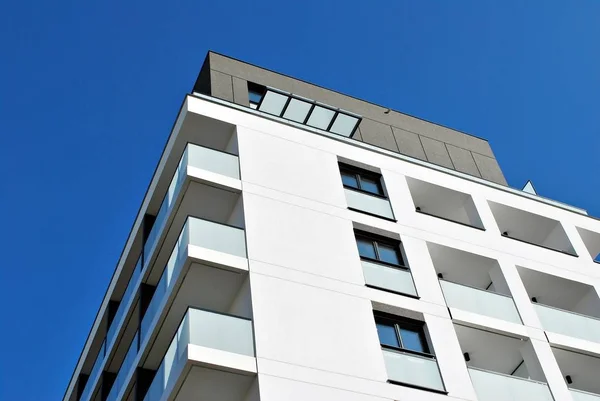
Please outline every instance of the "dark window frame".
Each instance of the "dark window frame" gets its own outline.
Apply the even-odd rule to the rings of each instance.
[[[265,86],[257,84],[253,82],[248,81],[247,83],[249,104],[255,104],[258,108],[262,101],[266,93],[267,89]],[[257,94],[261,97],[260,98],[259,102],[255,102],[251,100],[251,96],[249,95],[252,93]]]
[[[384,199],[388,199],[386,192],[383,185],[383,178],[381,174],[370,171],[346,164],[339,162],[340,176],[343,174],[354,175],[357,182],[358,188],[344,184],[342,179],[343,186],[344,188],[356,191]],[[376,181],[378,190],[381,192],[379,193],[375,193],[371,191],[362,188],[361,177],[375,181]]]
[[[287,97],[288,98],[283,108],[279,114],[273,114],[266,112],[265,113],[272,115],[316,129],[320,129],[327,132],[337,135],[346,136],[330,131],[338,116],[340,114],[354,118],[357,120],[354,126],[347,137],[352,138],[362,120],[362,116],[357,115],[351,112],[339,109],[319,102],[311,99],[306,98],[269,87],[249,81],[248,82],[249,99],[250,97],[250,92],[261,94],[261,98],[259,103],[252,102],[248,102],[256,106],[256,110],[260,110],[260,108],[267,92],[270,91]],[[303,122],[295,121],[284,117],[287,108],[292,99],[294,99],[311,104],[311,106]],[[316,106],[318,106],[331,111],[334,113],[326,128],[324,129],[307,124]]]
[[[375,323],[394,327],[395,333],[400,347],[397,347],[380,343],[381,347],[386,349],[418,355],[436,360],[435,355],[432,350],[425,328],[425,323],[420,321],[379,313],[375,313]],[[403,347],[401,332],[402,327],[409,330],[418,332],[420,341],[424,352],[417,351],[409,349]]]
[[[362,239],[372,242],[375,252],[376,257],[375,259],[365,256],[359,254],[361,260],[364,260],[385,265],[391,267],[409,271],[410,269],[408,265],[406,256],[402,246],[402,242],[391,238],[370,233],[358,230],[354,230],[355,240]],[[394,248],[397,254],[398,258],[403,264],[394,264],[380,259],[379,250],[379,244],[390,246]],[[358,249],[358,242],[357,247]]]

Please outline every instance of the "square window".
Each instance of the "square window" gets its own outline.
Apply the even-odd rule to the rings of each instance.
[[[344,171],[342,171],[341,174],[343,185],[346,186],[353,188],[358,189],[359,187],[357,176],[356,174]]]
[[[280,116],[283,109],[289,97],[272,91],[267,91],[261,104],[259,110],[273,115]]]
[[[399,326],[402,343],[402,348],[409,350],[423,353],[427,353],[427,349],[426,345],[424,341],[423,334],[422,330],[421,330]]]
[[[373,241],[368,239],[362,238],[358,237],[360,238],[356,238],[356,240],[360,256],[363,257],[374,259],[376,259],[376,254]]]
[[[383,190],[379,178],[365,176],[361,175],[360,178],[360,189],[374,194],[383,195]]]
[[[381,345],[395,348],[399,350],[404,350],[433,355],[431,353],[426,338],[424,325],[422,322],[385,315],[385,317],[376,312],[375,318],[378,335]]]
[[[262,93],[257,92],[249,91],[249,102],[256,105],[259,104],[262,98]]]
[[[248,81],[247,84],[249,101],[250,107],[256,109],[257,105],[261,102],[262,98],[266,91],[266,87],[262,85]]]
[[[389,325],[378,323],[376,325],[379,338],[381,344],[390,346],[395,347],[400,347],[400,343],[399,343],[395,327],[393,325]]]
[[[401,257],[400,252],[397,246],[389,245],[387,244],[377,243],[377,247],[379,259],[383,262],[390,263],[390,264],[399,265],[403,266],[404,264]]]
[[[307,125],[324,130],[327,130],[335,113],[333,110],[319,106],[315,106],[313,109],[307,122]]]
[[[385,196],[382,183],[382,179],[380,175],[374,172],[343,164],[340,163],[340,172],[344,186],[356,189],[373,194],[381,196]]]
[[[338,114],[333,124],[330,129],[330,133],[331,132],[347,137],[351,136],[358,122],[358,118],[347,115],[343,113],[338,113]]]
[[[290,120],[301,123],[304,123],[306,117],[312,106],[312,104],[293,98],[292,98],[285,111],[283,117]]]

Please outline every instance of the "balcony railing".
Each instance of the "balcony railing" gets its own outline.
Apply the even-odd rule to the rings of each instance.
[[[545,330],[585,340],[600,343],[600,319],[571,312],[541,304],[536,303],[534,304],[543,327]]]
[[[417,294],[411,273],[407,270],[372,262],[365,260],[361,260],[366,285],[406,295],[417,296]]]
[[[355,189],[344,188],[346,200],[349,208],[369,214],[379,216],[387,219],[394,220],[394,216],[389,199],[367,193],[368,192],[353,190]]]
[[[139,348],[140,344],[139,331],[137,331],[134,336],[116,377],[108,396],[106,401],[116,401],[119,394],[125,382],[128,377],[128,374],[132,367],[132,365],[136,358]]]
[[[396,350],[382,349],[386,368],[388,375],[388,379],[393,382],[429,389],[441,392],[445,391],[443,383],[437,362],[434,358]]]
[[[98,379],[100,373],[101,373],[104,360],[106,353],[106,337],[102,343],[98,354],[94,363],[87,381],[83,391],[79,400],[85,401],[91,398],[92,392],[95,387],[95,384]]]
[[[111,344],[114,338],[117,331],[116,329],[120,326],[120,322],[123,316],[127,309],[128,304],[135,291],[137,288],[137,282],[140,276],[142,268],[142,259],[141,255],[140,255],[122,298],[120,302],[114,317],[110,326],[107,333],[106,340],[107,344]]]
[[[192,217],[188,217],[159,281],[141,323],[141,339],[145,340],[151,325],[165,297],[169,292],[183,265],[181,257],[188,245],[196,246],[241,257],[246,257],[245,234],[243,229]]]
[[[181,366],[183,354],[189,344],[250,356],[254,356],[254,344],[251,321],[243,318],[190,308],[185,315],[165,355],[145,396],[143,401],[160,401],[166,388],[177,378],[175,374]]]
[[[236,155],[231,154],[192,144],[188,144],[184,152],[172,179],[167,192],[162,202],[151,230],[144,246],[144,265],[148,262],[171,209],[176,199],[182,184],[187,174],[187,167],[193,167],[208,171],[236,179],[240,179],[239,170],[239,161]]]
[[[440,283],[448,306],[466,311],[500,319],[518,324],[522,323],[512,297],[501,294],[440,279]]]
[[[600,394],[596,394],[587,392],[581,390],[573,389],[571,388],[570,390],[573,401],[600,401]]]
[[[489,371],[477,368],[469,367],[468,370],[479,401],[518,401],[522,400],[533,401],[554,401],[551,393],[546,383],[531,380]]]

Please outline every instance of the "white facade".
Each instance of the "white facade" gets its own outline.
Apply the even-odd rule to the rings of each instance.
[[[288,401],[447,400],[511,401],[515,400],[600,401],[600,266],[594,261],[600,236],[600,223],[577,209],[466,176],[346,138],[293,124],[262,113],[199,95],[186,98],[64,400],[105,400],[190,400]],[[431,358],[381,348],[374,316],[383,313],[423,323]],[[399,240],[411,274],[398,275],[360,259],[354,230]],[[373,200],[343,187],[339,163],[368,170],[381,175],[386,196]],[[120,301],[141,252],[146,254],[131,285],[132,302],[121,302],[123,324],[111,322],[104,361],[94,365],[106,328],[109,300]],[[149,237],[157,243],[143,246],[142,222],[146,213],[160,216]],[[157,287],[146,301],[141,283]],[[413,288],[391,293],[398,279],[398,288]],[[370,214],[355,210],[364,206]]]

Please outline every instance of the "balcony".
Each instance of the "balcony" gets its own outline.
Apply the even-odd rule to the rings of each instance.
[[[345,195],[347,203],[349,209],[384,218],[390,220],[395,220],[389,199],[386,197],[379,196],[366,192],[348,188],[344,188]]]
[[[145,339],[150,331],[151,325],[155,317],[159,312],[164,300],[172,290],[186,264],[181,261],[190,256],[218,267],[231,267],[243,270],[247,269],[245,239],[245,234],[243,229],[195,218],[190,217],[184,225],[179,238],[171,255],[157,283],[152,297],[141,323],[141,338]]]
[[[459,316],[458,310],[502,320],[517,324],[522,323],[499,264],[496,260],[456,249],[428,242],[428,247],[447,304],[451,309],[454,315]]]
[[[593,342],[600,343],[600,298],[593,286],[521,267],[517,267],[528,294],[532,300],[543,328],[547,331]]]
[[[111,371],[111,366],[121,357],[120,350],[116,349],[119,343],[117,334],[125,327],[133,326],[137,316],[134,312],[127,313],[135,303],[138,288],[140,284],[141,264],[141,255],[134,268],[108,329],[107,333],[102,342],[101,347],[83,391],[79,399],[83,401],[95,399],[99,395],[100,391],[94,392],[98,389],[97,385],[105,386],[104,381],[100,380],[102,371]],[[113,358],[107,363],[107,355],[113,355]],[[127,329],[125,329],[122,337],[127,338]]]
[[[600,401],[600,383],[598,380],[598,372],[600,372],[600,358],[592,356],[556,348],[552,348],[553,353],[572,395],[573,401]]]
[[[573,256],[577,256],[573,247],[560,222],[546,217],[494,202],[488,201],[490,207],[501,233],[504,237],[556,251]]]
[[[600,234],[589,230],[577,227],[577,230],[589,253],[593,261],[600,264]]]
[[[418,353],[406,351],[394,350],[383,348],[382,350],[389,381],[440,392],[445,392],[445,389],[436,359],[430,355],[422,355]]]
[[[516,377],[483,370],[475,368],[469,368],[469,373],[479,401],[519,401],[523,400],[532,401],[554,401],[551,393],[546,383]]]
[[[440,280],[440,282],[446,302],[451,308],[455,308],[519,324],[522,324],[513,300],[511,297],[493,292],[463,285],[444,280]]]
[[[144,260],[146,265],[150,262],[152,253],[157,245],[159,235],[163,230],[168,220],[169,215],[178,200],[178,196],[186,181],[186,177],[190,176],[195,177],[209,177],[211,182],[221,181],[230,183],[233,187],[236,187],[236,183],[229,180],[222,180],[213,175],[219,175],[237,180],[239,180],[239,164],[238,157],[235,155],[196,145],[188,144],[183,154],[169,186],[166,194],[160,206],[151,229],[144,246]]]
[[[417,212],[423,214],[460,224],[466,226],[484,230],[484,227],[472,198],[470,195],[409,177],[406,177],[410,192]]]
[[[176,394],[175,400],[209,399],[214,400],[243,400],[256,374],[256,362],[254,356],[254,346],[251,320],[190,308],[185,315],[161,362],[153,380],[143,400],[148,401],[160,401],[168,394]],[[210,369],[218,366],[218,370]]]
[[[97,394],[102,370],[110,373],[120,371],[119,366],[125,356],[125,349],[120,344],[124,341],[128,344],[136,330],[140,318],[132,312],[132,306],[137,299],[143,275],[151,284],[158,264],[163,266],[169,254],[165,251],[172,247],[180,227],[184,224],[188,214],[194,215],[215,221],[215,225],[205,228],[210,232],[197,240],[204,244],[203,253],[209,252],[227,254],[227,249],[219,248],[219,243],[225,240],[221,222],[240,226],[243,225],[243,209],[241,201],[239,176],[238,156],[196,145],[188,144],[185,148],[170,183],[142,252],[129,278],[111,323],[108,328],[97,357],[91,369],[80,400],[89,401]],[[238,238],[232,240],[231,244],[240,245],[239,236],[244,237],[243,229],[233,229]],[[195,231],[203,232],[198,227],[201,223],[194,222]],[[194,236],[203,236],[197,232]],[[235,255],[240,253],[232,249]],[[240,261],[231,262],[240,265]],[[244,244],[244,259],[245,257],[245,239]]]
[[[131,379],[136,368],[140,367],[150,371],[156,371],[172,336],[189,306],[208,309],[216,313],[229,313],[248,319],[250,315],[250,300],[244,229],[236,227],[192,217],[188,217],[185,221],[168,259],[161,269],[156,268],[151,271],[140,297],[140,305],[146,305],[141,320],[136,326],[137,330],[130,342],[129,348],[118,371],[107,401],[114,401],[120,399],[131,391],[132,386]],[[158,261],[163,258],[159,254]]]
[[[391,292],[417,297],[417,294],[412,275],[408,269],[402,267],[379,263],[363,259],[361,262],[366,285],[372,287],[387,290]]]
[[[552,401],[553,399],[545,379],[542,375],[542,370],[532,345],[528,339],[507,336],[460,325],[454,325],[461,346],[472,382],[479,401],[514,401],[518,400],[537,401]]]
[[[124,358],[108,395],[105,401],[117,401],[120,389],[122,388],[128,378],[139,350],[140,344],[139,331],[136,331],[133,338],[130,343]]]
[[[600,401],[600,395],[598,394],[589,393],[587,392],[575,389],[570,389],[571,396],[573,400],[574,401]]]
[[[540,304],[535,304],[536,311],[545,330],[598,343],[600,343],[600,319],[574,313]]]

